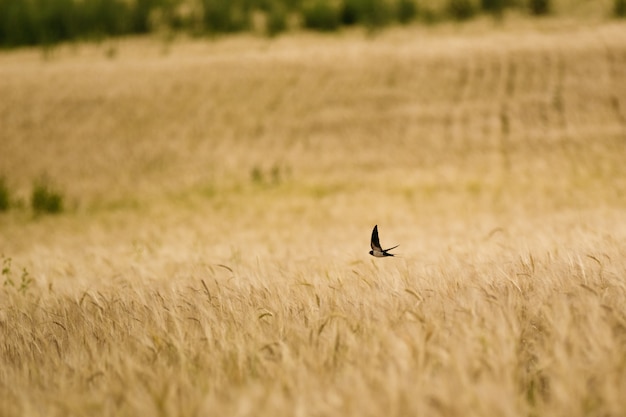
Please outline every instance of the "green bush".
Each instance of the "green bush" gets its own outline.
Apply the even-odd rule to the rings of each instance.
[[[344,25],[348,25],[363,24],[369,27],[380,27],[390,23],[394,17],[394,11],[390,3],[386,0],[344,0],[340,8],[340,22]],[[412,0],[399,0],[405,3],[410,3]]]
[[[622,18],[626,17],[626,0],[614,0],[613,11],[613,15],[616,17]]]
[[[250,176],[252,183],[256,184],[258,185],[263,183],[264,181],[264,176],[262,171],[260,167],[256,166],[254,166],[250,172]]]
[[[338,10],[327,1],[323,0],[316,0],[313,4],[303,9],[303,23],[306,28],[324,31],[329,31],[338,30],[340,22]]]
[[[129,13],[129,30],[133,33],[141,34],[149,32],[150,28],[150,17],[152,6],[153,0],[135,0],[135,6]]]
[[[10,195],[8,187],[4,178],[0,176],[0,211],[7,211],[10,207]]]
[[[203,24],[206,31],[213,33],[225,33],[242,31],[248,29],[250,26],[251,10],[249,10],[248,3],[244,1],[205,0],[202,0],[203,12]]]
[[[35,6],[28,2],[9,0],[0,0],[0,42],[2,46],[35,45],[38,41],[37,30],[38,22],[34,20]]]
[[[396,13],[397,19],[401,24],[406,24],[412,21],[416,18],[418,10],[417,5],[414,0],[398,0],[398,2],[396,5]]]
[[[507,0],[481,0],[480,6],[483,11],[495,15],[501,15],[506,7],[507,5]]]
[[[270,36],[275,36],[278,34],[287,30],[287,18],[288,16],[286,10],[282,7],[278,5],[275,5],[269,9],[267,16],[266,33]]]
[[[147,33],[150,29],[150,17],[153,11],[166,8],[172,8],[172,3],[180,3],[184,0],[0,0],[0,46],[41,45],[51,44],[74,39],[98,36],[110,36],[137,33]]]
[[[453,19],[458,20],[467,20],[475,16],[478,11],[472,0],[450,0],[448,4],[448,13]]]
[[[362,0],[363,23],[370,28],[378,28],[389,24],[393,18],[393,10],[390,5],[386,0]]]
[[[63,212],[63,198],[62,194],[51,187],[46,180],[41,180],[35,183],[31,196],[31,206],[35,214],[41,214],[48,213],[53,214]]]
[[[349,26],[359,23],[360,15],[360,0],[346,0],[341,4],[340,16],[340,20],[341,24]]]
[[[531,14],[535,16],[541,16],[549,14],[551,11],[551,7],[550,0],[529,0],[528,6]]]

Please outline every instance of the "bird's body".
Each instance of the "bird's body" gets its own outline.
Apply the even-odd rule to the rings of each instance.
[[[387,252],[398,247],[399,245],[386,249],[382,249],[379,240],[377,226],[376,224],[372,232],[371,241],[371,246],[372,250],[368,253],[375,257],[384,257],[395,256]]]

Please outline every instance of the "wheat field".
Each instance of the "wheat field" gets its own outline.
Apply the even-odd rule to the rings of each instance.
[[[394,29],[370,36],[350,31],[331,36],[300,33],[271,40],[240,36],[212,40],[140,38],[63,46],[50,51],[26,49],[0,53],[0,171],[13,194],[13,209],[0,214],[0,251],[3,265],[0,292],[0,416],[623,416],[626,410],[626,26],[620,22],[514,21],[495,26],[486,22]],[[64,194],[65,211],[56,215],[33,215],[29,208],[30,185],[43,175]],[[367,254],[372,226],[377,223],[384,248],[399,244],[396,258],[374,259]]]

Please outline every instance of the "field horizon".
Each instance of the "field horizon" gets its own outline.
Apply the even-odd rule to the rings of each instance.
[[[152,37],[59,46],[51,51],[23,49],[0,53],[0,173],[11,196],[11,207],[0,215],[0,335],[0,414],[5,416],[108,415],[228,416],[423,415],[460,416],[620,416],[626,409],[626,164],[626,24],[548,19],[502,23],[396,28],[369,37],[353,30],[330,36],[302,32],[270,40],[244,35],[210,41],[179,39],[170,44]],[[32,188],[42,178],[63,195],[64,209],[58,214],[40,214],[30,207]],[[370,233],[377,223],[383,247],[398,245],[396,258],[375,259],[368,255]]]

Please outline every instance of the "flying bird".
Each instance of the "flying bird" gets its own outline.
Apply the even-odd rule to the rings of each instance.
[[[375,257],[380,257],[395,256],[387,252],[398,247],[400,245],[397,245],[388,249],[382,249],[379,239],[377,226],[376,224],[372,232],[371,241],[371,246],[372,250],[368,253]]]

